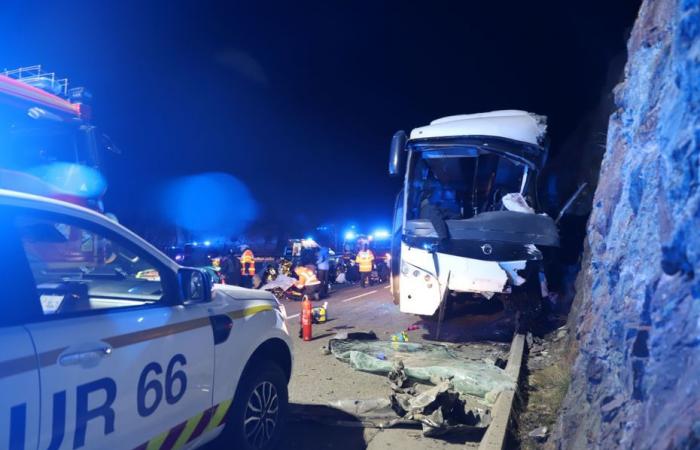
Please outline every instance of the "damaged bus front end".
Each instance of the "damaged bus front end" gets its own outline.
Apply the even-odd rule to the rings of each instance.
[[[436,313],[444,300],[448,306],[455,301],[500,298],[506,306],[522,311],[538,310],[546,289],[543,261],[550,249],[559,245],[558,228],[552,218],[542,213],[537,196],[537,177],[547,158],[545,139],[546,124],[543,117],[521,111],[499,111],[488,113],[448,117],[412,131],[409,139],[394,138],[390,166],[400,164],[403,155],[397,153],[400,149],[407,157],[404,185],[395,207],[392,276],[392,293],[402,312],[430,316]]]

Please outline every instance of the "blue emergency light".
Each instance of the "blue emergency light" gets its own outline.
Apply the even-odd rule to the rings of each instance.
[[[374,238],[377,239],[385,239],[389,237],[390,235],[389,231],[385,229],[379,229],[381,230],[376,230],[373,234]]]

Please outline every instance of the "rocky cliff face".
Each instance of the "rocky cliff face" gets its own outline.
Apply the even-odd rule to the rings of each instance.
[[[610,118],[607,145],[589,224],[583,268],[577,282],[578,292],[571,318],[576,328],[574,347],[579,351],[573,369],[573,378],[554,437],[559,448],[700,448],[700,0],[645,0],[629,41],[625,81],[615,89],[617,110]]]

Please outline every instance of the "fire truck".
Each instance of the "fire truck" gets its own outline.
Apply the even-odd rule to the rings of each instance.
[[[69,202],[104,213],[103,198],[107,185],[101,171],[101,158],[107,149],[119,152],[111,143],[90,121],[89,93],[83,88],[69,88],[68,80],[57,78],[54,73],[46,72],[39,65],[0,72],[0,188],[23,192]],[[109,242],[84,229],[68,224],[59,224],[50,232],[54,237],[54,243],[69,252],[71,260],[87,263],[103,262],[125,256],[109,248]],[[44,257],[49,260],[57,255],[50,251]]]
[[[0,187],[68,201],[104,213],[102,201],[107,185],[100,169],[101,159],[105,151],[119,152],[104,135],[90,122],[90,93],[82,87],[69,88],[68,79],[56,77],[55,73],[42,71],[42,66],[38,65],[0,72]]]

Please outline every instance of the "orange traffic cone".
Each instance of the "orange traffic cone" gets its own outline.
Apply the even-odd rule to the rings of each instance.
[[[312,338],[312,308],[311,303],[308,296],[304,295],[302,303],[301,322],[301,334],[304,341],[310,341]]]

